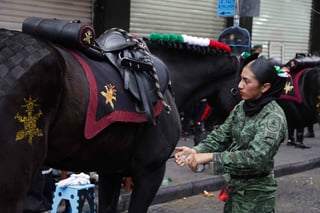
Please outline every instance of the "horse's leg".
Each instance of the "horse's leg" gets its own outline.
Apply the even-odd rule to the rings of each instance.
[[[133,183],[133,188],[128,211],[130,213],[145,213],[150,205],[162,182],[165,172],[165,164],[164,164],[154,171],[141,175],[132,177]]]
[[[118,204],[119,198],[122,179],[124,177],[117,175],[108,175],[102,174],[98,172],[99,177],[99,181],[98,185],[99,185],[98,189],[99,195],[98,212],[101,213],[116,213],[117,211]]]
[[[307,127],[307,132],[304,136],[304,137],[313,138],[315,137],[313,126],[313,124],[309,125]]]
[[[54,181],[50,174],[42,174],[42,170],[46,168],[44,167],[38,171],[33,179],[30,189],[24,202],[24,212],[43,212],[51,209],[52,202],[53,198],[54,186]],[[44,171],[48,171],[48,168],[47,170]]]
[[[297,140],[296,141],[295,146],[299,148],[311,148],[311,147],[304,144],[303,141],[303,134],[304,128],[297,128],[296,137]]]
[[[296,142],[299,143],[303,143],[303,136],[304,128],[297,128],[296,133]]]
[[[13,154],[11,154],[12,158],[10,160],[7,158],[2,162],[0,167],[3,172],[0,178],[0,187],[1,185],[0,194],[0,213],[19,213],[23,212],[24,204],[26,196],[32,180],[33,172],[31,169],[31,165],[25,159],[25,162],[21,162],[17,161],[19,155],[18,155],[11,150]],[[14,155],[17,159],[12,159]],[[7,167],[2,165],[7,164]],[[15,164],[11,163],[15,161]]]
[[[288,123],[288,134],[287,145],[291,146],[289,145],[295,145],[294,133],[295,129],[296,128],[292,128]]]

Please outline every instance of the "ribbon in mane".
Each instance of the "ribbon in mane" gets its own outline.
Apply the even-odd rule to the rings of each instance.
[[[219,42],[215,40],[207,38],[198,37],[190,36],[185,34],[179,35],[181,34],[173,34],[175,33],[167,34],[151,33],[149,36],[150,41],[165,42],[181,43],[185,43],[191,45],[195,45],[204,47],[208,47],[222,50],[229,53],[231,51],[231,47],[230,47],[226,44],[222,42]]]

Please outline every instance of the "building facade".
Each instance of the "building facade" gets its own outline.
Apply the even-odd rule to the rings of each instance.
[[[108,29],[115,27],[121,28],[141,36],[148,36],[151,32],[186,34],[201,37],[206,37],[217,39],[224,28],[233,24],[233,18],[218,17],[217,8],[218,0],[202,0],[198,1],[190,0],[165,0],[161,1],[145,0],[123,0],[119,1],[111,0],[80,0],[76,1],[58,0],[48,0],[44,1],[38,0],[0,0],[0,27],[17,30],[21,30],[21,26],[24,19],[30,16],[37,16],[47,18],[54,18],[70,20],[80,20],[85,23],[93,24],[97,34],[98,35]],[[262,44],[264,48],[263,54],[268,57],[272,57],[277,59],[284,63],[294,57],[296,53],[306,53],[320,50],[320,31],[319,27],[320,21],[320,0],[261,0],[260,9],[260,15],[256,17],[241,17],[240,26],[248,29],[251,35],[253,45],[258,44]]]

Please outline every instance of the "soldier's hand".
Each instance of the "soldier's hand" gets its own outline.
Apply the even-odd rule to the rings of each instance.
[[[192,153],[194,154],[190,154],[187,159],[188,166],[190,167],[192,171],[197,172],[197,165],[200,164],[204,164],[209,162],[213,160],[213,153]]]
[[[175,162],[180,166],[185,166],[183,165],[187,164],[187,160],[191,153],[192,154],[197,152],[193,149],[185,146],[180,146],[182,147],[177,147],[174,149],[178,152],[175,155]]]

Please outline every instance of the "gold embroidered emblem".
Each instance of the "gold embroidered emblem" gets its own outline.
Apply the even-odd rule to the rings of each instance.
[[[320,108],[320,95],[317,96],[318,100],[318,103],[316,104],[316,108]]]
[[[114,105],[113,101],[116,101],[116,94],[117,90],[114,88],[116,87],[110,84],[109,84],[105,86],[106,91],[102,91],[101,94],[102,95],[104,96],[106,100],[105,102],[108,106],[109,103],[110,105],[111,106],[113,110],[114,109]]]
[[[296,64],[294,60],[291,60],[290,63],[290,67],[293,68],[297,65]]]
[[[83,41],[85,44],[89,44],[89,46],[92,42],[93,34],[91,30],[89,30],[85,32],[84,35],[85,35],[83,39]]]
[[[290,83],[292,82],[286,82],[285,87],[284,85],[284,90],[285,94],[288,94],[291,90],[292,92],[293,87],[294,88],[292,84]]]
[[[40,109],[38,110],[37,114],[33,114],[35,110],[34,108],[40,105],[36,104],[36,100],[32,100],[30,96],[28,100],[24,98],[25,103],[26,104],[21,107],[26,108],[25,113],[26,111],[26,115],[20,115],[18,112],[15,116],[14,119],[16,119],[20,122],[24,124],[24,129],[20,131],[17,132],[16,137],[16,141],[24,139],[26,137],[28,137],[28,143],[31,144],[34,136],[43,136],[43,131],[36,126],[37,121],[43,113]]]

